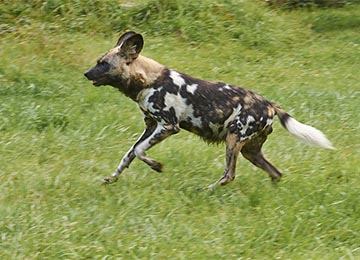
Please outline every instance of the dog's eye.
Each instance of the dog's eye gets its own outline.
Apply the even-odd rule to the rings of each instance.
[[[107,64],[109,63],[104,60],[98,60],[97,63],[97,65],[109,65]]]

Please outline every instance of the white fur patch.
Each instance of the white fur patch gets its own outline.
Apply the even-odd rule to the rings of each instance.
[[[166,93],[164,98],[164,102],[166,106],[166,107],[163,109],[168,111],[171,107],[173,107],[175,111],[177,117],[178,117],[186,111],[187,107],[187,105],[184,99],[178,94]]]
[[[185,85],[185,81],[178,72],[171,70],[169,75],[171,79],[172,79],[174,84],[180,87],[184,85]]]
[[[290,116],[285,123],[286,128],[291,134],[300,139],[312,145],[314,145],[329,149],[335,149],[332,145],[331,143],[322,132],[317,129],[313,127],[299,122]]]
[[[139,107],[144,110],[146,111],[149,107],[153,107],[151,106],[149,104],[153,102],[149,102],[149,99],[157,90],[153,88],[146,88],[139,93],[137,97],[138,102],[137,102]]]
[[[269,126],[273,124],[274,119],[272,118],[268,118],[266,122],[266,126]],[[259,120],[262,121],[262,118]]]
[[[167,111],[172,107],[174,108],[176,116],[179,120],[180,121],[186,121],[189,117],[191,120],[192,125],[198,127],[202,128],[202,122],[200,117],[194,117],[194,110],[192,104],[188,105],[187,106],[186,99],[184,98],[179,94],[166,93],[164,100],[166,106],[163,110]]]
[[[202,128],[202,122],[201,117],[197,117],[193,116],[194,114],[193,106],[192,105],[188,105],[190,106],[188,107],[186,115],[191,118],[191,124],[196,127]],[[183,120],[186,118],[182,117],[181,120]]]
[[[239,104],[235,109],[234,107],[232,114],[225,120],[224,125],[226,128],[230,125],[228,124],[231,123],[240,112],[242,108],[243,107]]]
[[[244,125],[242,126],[242,130],[239,132],[243,135],[245,135],[249,127],[249,125],[251,122],[255,122],[255,118],[253,116],[249,115],[247,118],[247,120],[246,125]]]
[[[191,85],[187,85],[186,88],[187,92],[191,93],[193,96],[196,90],[198,85],[197,84],[193,84]]]

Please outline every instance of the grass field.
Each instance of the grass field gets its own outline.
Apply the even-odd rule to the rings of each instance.
[[[260,1],[225,1],[221,5],[215,1],[138,1],[92,1],[73,1],[17,1],[0,3],[0,109],[0,259],[304,259],[360,259],[360,106],[360,5],[352,4],[339,9],[282,10],[269,8]],[[264,148],[264,153],[284,174],[283,180],[274,187],[266,174],[242,158],[238,160],[237,177],[235,181],[214,191],[197,192],[198,188],[212,183],[222,175],[225,157],[223,145],[207,145],[197,137],[184,131],[151,149],[148,154],[164,163],[164,173],[156,173],[137,159],[113,186],[101,186],[100,180],[114,171],[123,155],[144,129],[142,117],[134,102],[110,87],[95,88],[83,76],[84,71],[95,64],[97,58],[114,45],[119,34],[126,29],[135,29],[146,37],[143,54],[170,67],[200,78],[231,83],[253,90],[279,104],[298,120],[321,129],[338,150],[330,151],[307,146],[291,137],[276,120],[273,132]]]

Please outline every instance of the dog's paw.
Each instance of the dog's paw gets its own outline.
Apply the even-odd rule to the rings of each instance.
[[[103,179],[102,180],[102,184],[105,185],[111,184],[116,182],[118,179],[118,177],[110,176],[108,177],[107,177]]]
[[[163,165],[161,164],[163,163],[157,162],[154,161],[150,166],[152,169],[158,172],[162,172]]]

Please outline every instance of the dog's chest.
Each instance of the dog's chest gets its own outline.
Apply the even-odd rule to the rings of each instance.
[[[145,89],[139,94],[138,99],[138,105],[143,112],[147,115],[155,119],[159,122],[172,124],[177,124],[185,120],[189,120],[195,125],[201,127],[201,119],[195,116],[193,106],[186,97],[184,97],[180,94],[179,87],[175,86],[170,86],[166,85],[164,86],[158,86],[150,88]]]

